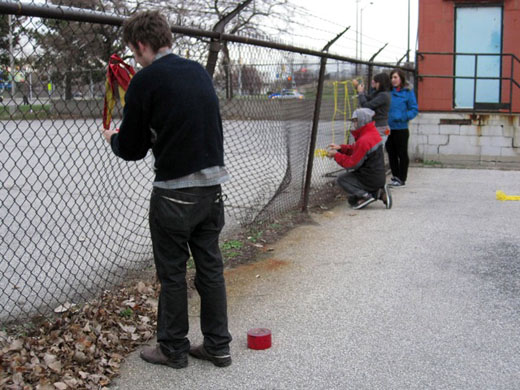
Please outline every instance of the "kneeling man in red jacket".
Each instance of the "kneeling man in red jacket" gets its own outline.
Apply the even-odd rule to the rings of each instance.
[[[355,144],[343,145],[329,144],[328,156],[334,159],[339,164],[347,170],[337,178],[337,183],[348,193],[348,200],[354,209],[360,209],[377,200],[382,200],[388,210],[392,204],[390,191],[387,185],[385,175],[383,142],[372,120],[374,113],[371,109],[361,108],[354,111],[352,119],[356,129],[351,132],[355,140]]]

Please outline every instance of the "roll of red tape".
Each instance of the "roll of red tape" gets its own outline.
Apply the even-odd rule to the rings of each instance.
[[[248,348],[256,350],[261,350],[270,348],[272,343],[271,332],[268,328],[255,328],[254,329],[250,329],[247,333],[248,344]]]

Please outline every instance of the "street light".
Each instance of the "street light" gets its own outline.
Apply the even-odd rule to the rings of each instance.
[[[363,27],[363,10],[367,8],[369,6],[373,4],[373,2],[371,2],[361,9],[360,14],[360,38],[359,59],[363,60],[362,59],[362,45]]]
[[[359,22],[360,16],[359,7],[359,3],[363,1],[364,0],[356,0],[356,56],[355,54],[356,59],[360,59],[359,43],[360,37],[360,29]]]
[[[362,0],[356,0],[356,56],[355,54],[356,59],[359,59],[359,2]]]
[[[410,51],[410,0],[408,0],[408,25],[407,44],[407,52],[406,56],[407,60],[407,65],[409,64],[410,60],[410,55],[409,57]]]

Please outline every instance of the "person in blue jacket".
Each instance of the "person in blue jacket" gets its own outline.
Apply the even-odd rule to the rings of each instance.
[[[393,187],[401,187],[405,186],[409,164],[408,147],[409,134],[408,122],[417,116],[418,112],[418,107],[414,92],[407,86],[405,75],[403,71],[396,69],[390,73],[392,86],[390,110],[388,116],[388,122],[390,129],[390,134],[386,143],[386,149],[388,153],[392,175],[391,182],[388,184]]]

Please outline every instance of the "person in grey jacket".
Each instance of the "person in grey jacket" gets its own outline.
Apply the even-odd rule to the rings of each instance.
[[[388,117],[391,101],[391,95],[389,91],[391,90],[391,83],[388,74],[384,73],[380,73],[375,75],[371,83],[372,88],[372,92],[367,95],[363,84],[355,83],[354,84],[358,92],[358,99],[360,107],[368,108],[374,111],[375,113],[374,117],[375,125],[379,132],[384,143],[385,143],[390,132],[388,125]]]

